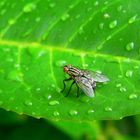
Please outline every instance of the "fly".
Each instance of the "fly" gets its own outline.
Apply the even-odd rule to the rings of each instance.
[[[66,97],[68,96],[70,92],[73,85],[76,84],[77,90],[77,98],[79,95],[79,88],[82,89],[85,94],[90,97],[94,97],[94,93],[96,85],[97,82],[101,83],[108,82],[109,80],[106,76],[101,74],[97,72],[91,71],[80,69],[77,68],[70,65],[65,65],[63,69],[65,73],[69,75],[70,77],[67,79],[63,80],[64,87],[61,92],[63,92],[65,90],[66,86],[66,82],[72,80],[73,80],[72,84],[71,84],[67,94]]]

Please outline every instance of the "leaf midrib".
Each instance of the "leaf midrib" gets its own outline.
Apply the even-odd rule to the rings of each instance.
[[[62,46],[56,47],[51,45],[47,45],[36,42],[21,42],[10,40],[0,40],[0,46],[5,45],[9,47],[13,47],[30,48],[28,47],[40,48],[48,51],[52,50],[52,52],[55,51],[67,52],[72,53],[76,55],[79,55],[80,56],[84,54],[87,55],[93,55],[97,57],[98,56],[106,58],[107,57],[111,57],[115,60],[119,62],[124,60],[125,61],[129,59],[130,60],[132,61],[130,62],[140,63],[140,61],[135,59],[122,56],[111,55],[109,54],[99,53],[98,51],[98,53],[95,51],[90,51],[78,50],[69,48],[65,48]]]

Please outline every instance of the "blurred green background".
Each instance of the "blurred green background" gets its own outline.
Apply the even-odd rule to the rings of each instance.
[[[132,116],[124,118],[120,120],[113,121],[107,120],[109,121],[94,121],[91,123],[85,122],[79,123],[81,122],[72,122],[62,121],[64,122],[55,121],[55,122],[43,119],[37,119],[24,115],[19,115],[13,112],[0,109],[0,139],[3,140],[32,140],[30,139],[37,140],[44,140],[49,139],[53,140],[57,139],[66,140],[88,140],[92,139],[99,140],[138,140],[140,136],[139,130],[140,126],[140,116]]]

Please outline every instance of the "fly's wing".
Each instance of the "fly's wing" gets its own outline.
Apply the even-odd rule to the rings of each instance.
[[[88,77],[92,77],[95,82],[101,82],[102,83],[110,81],[109,80],[109,78],[108,78],[104,75],[98,72],[90,71],[84,70],[85,76],[87,75]]]
[[[78,86],[83,90],[86,95],[90,97],[94,97],[94,91],[88,79],[84,77],[76,77],[75,79]]]

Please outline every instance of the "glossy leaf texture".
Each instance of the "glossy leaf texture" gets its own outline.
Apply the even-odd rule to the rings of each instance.
[[[0,30],[0,106],[7,110],[11,110],[21,114],[23,113],[29,115],[39,118],[41,117],[53,120],[67,120],[86,121],[112,119],[120,119],[123,117],[140,113],[140,89],[139,85],[140,81],[140,50],[139,46],[140,42],[140,17],[139,0],[128,0],[124,1],[118,0],[110,1],[112,0],[84,0],[70,0],[64,1],[50,0],[18,1],[13,0],[13,1],[2,0],[0,3],[0,15],[1,15]],[[96,89],[94,98],[87,97],[81,90],[79,99],[76,96],[76,87],[73,87],[70,96],[66,97],[63,96],[68,92],[68,83],[67,88],[63,94],[59,92],[63,87],[63,79],[66,79],[62,66],[66,64],[71,64],[80,68],[84,68],[89,70],[100,71],[107,76],[111,80],[106,84],[98,84]]]

